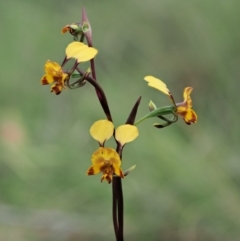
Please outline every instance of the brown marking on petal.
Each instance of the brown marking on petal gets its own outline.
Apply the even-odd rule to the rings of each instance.
[[[191,123],[196,123],[197,121],[197,115],[196,114],[192,109],[191,113],[191,117],[189,118],[190,117],[186,118],[188,119],[184,118],[185,123],[189,125],[191,125]]]
[[[47,75],[44,75],[41,80],[41,84],[44,85],[45,85],[49,84],[47,79],[46,76]]]
[[[124,178],[124,174],[121,168],[120,169],[120,177],[123,178]]]
[[[58,84],[54,85],[51,87],[51,92],[53,92],[57,95],[59,95],[60,94],[62,90],[62,86],[60,85],[56,85]]]
[[[107,174],[103,174],[101,179],[101,183],[104,179],[105,180],[110,184],[112,180],[112,175]]]
[[[197,115],[192,109],[191,114],[191,121],[192,123],[196,123],[197,121]]]
[[[108,175],[107,174],[106,179],[110,185],[111,181],[112,183],[112,176]]]
[[[66,26],[62,28],[61,33],[63,34],[69,31],[70,31],[70,29],[69,25],[66,25]]]
[[[54,82],[59,83],[62,81],[62,76],[53,75],[52,77],[53,77]]]
[[[182,111],[177,111],[177,114],[182,116],[184,118],[186,115],[187,113],[187,111],[188,110],[184,111],[180,110]]]
[[[94,175],[94,169],[92,165],[88,170],[87,173],[87,175]]]
[[[108,181],[108,183],[111,183],[112,179],[112,174],[113,176],[114,169],[112,165],[109,161],[107,161],[105,162],[103,167],[101,167],[101,170],[103,173],[101,180],[101,183],[104,179]]]

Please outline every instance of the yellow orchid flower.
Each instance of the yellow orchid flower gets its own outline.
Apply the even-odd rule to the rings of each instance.
[[[124,175],[120,167],[121,165],[121,160],[119,155],[114,149],[110,148],[105,148],[104,145],[106,140],[110,139],[114,132],[114,126],[112,122],[107,120],[98,120],[91,126],[90,131],[91,136],[96,140],[97,140],[100,146],[92,155],[92,166],[87,170],[87,175],[93,175],[97,174],[101,172],[103,173],[101,180],[106,180],[110,183],[112,180],[113,173],[114,174],[124,179]],[[115,132],[115,138],[118,142],[122,149],[125,144],[130,142],[137,138],[138,134],[138,130],[136,126],[126,124],[118,127]]]
[[[101,180],[101,181],[106,180],[110,183],[111,183],[114,174],[124,179],[124,175],[120,167],[121,166],[121,162],[120,158],[118,154],[114,149],[110,148],[99,147],[93,154],[91,160],[93,165],[88,169],[87,174],[88,175],[93,175],[97,174],[101,172],[103,173]]]
[[[169,90],[164,82],[152,76],[147,76],[143,79],[147,81],[149,86],[154,88],[160,91],[169,96],[170,99],[176,107],[176,114],[182,116],[186,124],[190,125],[192,123],[196,123],[197,121],[197,115],[193,109],[192,108],[192,100],[190,96],[191,93],[193,89],[192,87],[187,87],[184,89],[183,98],[184,96],[184,101],[180,103],[175,103],[174,99],[171,94]]]
[[[197,115],[193,109],[192,108],[192,100],[190,96],[191,93],[193,89],[192,87],[185,87],[183,95],[184,101],[180,103],[176,103],[177,109],[177,114],[182,116],[186,124],[190,125],[192,123],[196,123],[197,121]]]
[[[53,92],[57,95],[60,94],[65,85],[66,80],[67,82],[68,76],[66,73],[64,73],[61,67],[58,63],[48,60],[45,64],[45,72],[46,74],[42,77],[41,82],[42,85],[53,84],[51,87],[51,92]]]

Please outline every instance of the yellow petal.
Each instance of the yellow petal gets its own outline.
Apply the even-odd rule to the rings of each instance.
[[[97,52],[98,52],[97,49],[96,49],[92,47],[87,47],[89,48],[86,48],[78,52],[74,57],[75,58],[76,58],[79,63],[82,62],[88,61],[92,59],[96,56]]]
[[[45,70],[46,74],[52,75],[54,77],[61,77],[62,73],[63,73],[62,70],[61,66],[56,62],[53,62],[49,60],[45,63]]]
[[[139,135],[137,126],[126,124],[120,126],[116,129],[115,136],[116,140],[121,143],[122,146],[127,143],[133,141]]]
[[[109,184],[112,180],[112,177],[113,173],[123,178],[124,178],[124,175],[120,167],[121,163],[120,157],[118,153],[113,149],[112,148],[108,148],[100,147],[92,154],[91,162],[92,160],[92,166],[88,169],[87,174],[88,175],[92,175],[97,174],[100,172],[104,173],[103,174],[101,180],[101,181],[106,180],[107,180]]]
[[[63,88],[62,84],[54,84],[53,86],[52,84],[51,91],[52,92],[53,92],[57,95],[59,95],[61,92]]]
[[[190,125],[192,123],[196,123],[197,121],[197,114],[191,109],[189,110],[188,110],[184,118],[184,120],[186,123],[186,124]]]
[[[190,109],[192,108],[187,109],[186,107],[182,106],[178,106],[177,109],[177,114],[182,116],[186,124],[190,125],[192,123],[196,123],[197,121],[197,115],[194,110]]]
[[[113,135],[114,127],[113,123],[107,120],[101,120],[97,121],[91,126],[90,131],[91,136],[96,140],[102,145],[103,145],[106,140],[107,140]]]
[[[147,81],[149,86],[154,88],[164,93],[169,96],[170,96],[170,92],[165,83],[162,81],[152,76],[147,76],[143,79]]]
[[[81,42],[73,42],[69,44],[66,49],[66,54],[67,58],[75,58],[74,56],[80,52],[84,49],[88,48],[88,46]]]
[[[99,166],[92,166],[88,169],[87,174],[88,175],[94,175],[100,173],[101,170],[100,170]]]
[[[112,175],[107,173],[106,173],[102,175],[101,182],[104,180],[105,180],[110,184],[112,180]]]
[[[109,158],[108,157],[106,153],[105,148],[101,147],[97,149],[92,155],[91,160],[93,164],[93,166],[99,166],[100,169],[103,165],[104,167],[105,159],[105,158]]]
[[[119,156],[117,152],[114,149],[110,148],[99,147],[92,155],[91,161],[92,159],[93,166],[98,166],[103,167],[107,162],[107,165],[111,164],[112,165],[119,166],[121,165],[121,161]]]
[[[73,58],[77,59],[78,62],[83,62],[88,61],[93,58],[94,58],[98,51],[94,48],[93,47],[89,47],[81,42],[73,42],[69,44],[66,49],[66,54],[67,58]]]
[[[63,72],[62,78],[60,82],[64,88],[65,83],[68,79],[68,74],[64,73]]]
[[[192,107],[192,100],[190,96],[191,93],[193,89],[192,87],[186,87],[184,90],[183,96],[184,100],[184,103],[185,101],[189,109],[190,108]]]
[[[41,80],[41,84],[44,85],[50,84],[54,82],[54,79],[51,75],[47,74],[43,76]]]
[[[119,166],[113,165],[114,169],[114,173],[118,176],[122,178],[124,178],[124,176],[123,172]]]

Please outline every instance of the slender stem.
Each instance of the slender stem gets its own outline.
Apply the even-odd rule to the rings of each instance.
[[[124,220],[124,205],[123,196],[122,185],[122,181],[120,177],[113,177],[113,185],[116,195],[116,199],[117,205],[115,210],[113,211],[117,212],[118,228],[118,230],[117,241],[122,241],[124,240],[123,236]],[[122,153],[123,147],[120,143],[116,141],[117,145],[117,146],[116,150],[120,157],[120,158],[122,162]]]
[[[118,229],[119,227],[118,234],[118,241],[122,241],[124,240],[123,236],[124,218],[123,219],[124,209],[123,195],[122,186],[122,181],[120,177],[115,177],[116,181],[117,197],[117,201],[118,219]]]
[[[123,197],[121,179],[118,177],[113,177],[112,186],[112,213],[113,223],[115,235],[117,241],[123,241]],[[107,99],[103,90],[99,84],[97,83],[95,79],[90,76],[86,76],[86,80],[95,87],[97,95],[104,112],[105,113],[108,120],[112,122],[112,119],[110,111],[108,104]],[[83,75],[85,73],[78,68],[77,67],[77,71]]]
[[[95,68],[95,64],[94,59],[91,59],[90,61],[92,73],[93,78],[97,81]]]
[[[123,241],[123,199],[121,181],[121,179],[119,184],[119,177],[113,177],[112,188],[113,195],[112,200],[113,223],[116,239],[118,241]],[[103,90],[97,82],[94,59],[91,59],[90,62],[92,75],[92,79],[90,76],[86,77],[86,80],[95,87],[95,90],[101,105],[106,116],[109,121],[113,122],[107,100],[105,94]],[[87,33],[86,36],[89,47],[92,47],[92,42],[91,27],[89,22],[84,7],[82,10],[82,25],[86,22],[89,28],[90,32]],[[81,73],[81,72],[78,68],[77,70]],[[120,211],[120,215],[119,217],[119,213]]]
[[[68,73],[70,77],[74,71],[77,67],[79,63],[76,61],[75,62],[71,70],[68,72]]]
[[[122,182],[120,177],[113,177],[112,187],[113,195],[113,205],[112,209],[113,213],[113,220],[114,228],[116,239],[118,241],[124,241],[123,233],[124,221],[124,206],[123,197],[122,186]]]
[[[110,111],[107,100],[106,96],[103,90],[100,85],[96,82],[97,81],[90,76],[87,76],[86,79],[88,82],[94,86],[96,90],[98,95],[97,95],[104,112],[106,116],[109,121],[113,122],[112,119]],[[84,74],[85,73],[78,68],[76,68],[78,72],[82,74],[83,76]]]
[[[113,178],[112,187],[112,213],[113,223],[116,240],[118,237],[118,227],[117,212],[117,198],[116,187],[116,183],[115,178]]]
[[[79,42],[83,42],[85,37],[84,33],[83,35],[82,33],[79,41]]]
[[[95,65],[94,58],[90,60],[91,70],[92,72],[93,80],[94,78],[97,83],[97,80],[95,68]],[[100,99],[101,95],[97,89],[96,88],[96,93],[99,99]],[[92,47],[92,43],[89,43],[89,46]]]
[[[61,65],[62,68],[69,60],[66,55]]]

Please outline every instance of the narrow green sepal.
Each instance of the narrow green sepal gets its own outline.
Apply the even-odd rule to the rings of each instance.
[[[145,116],[148,118],[157,117],[163,115],[172,114],[174,112],[175,108],[174,106],[165,106],[167,107],[158,108],[150,112]]]
[[[125,177],[126,176],[131,172],[131,171],[135,169],[136,165],[133,166],[129,168],[125,171],[123,172]]]
[[[167,107],[158,108],[150,112],[146,115],[140,119],[136,122],[133,124],[136,125],[145,120],[149,118],[162,116],[170,114],[174,114],[175,116],[175,112],[176,108],[175,106],[165,106]]]
[[[156,105],[154,104],[155,103],[150,100],[149,104],[148,107],[149,105],[149,110],[152,111],[157,109]]]

